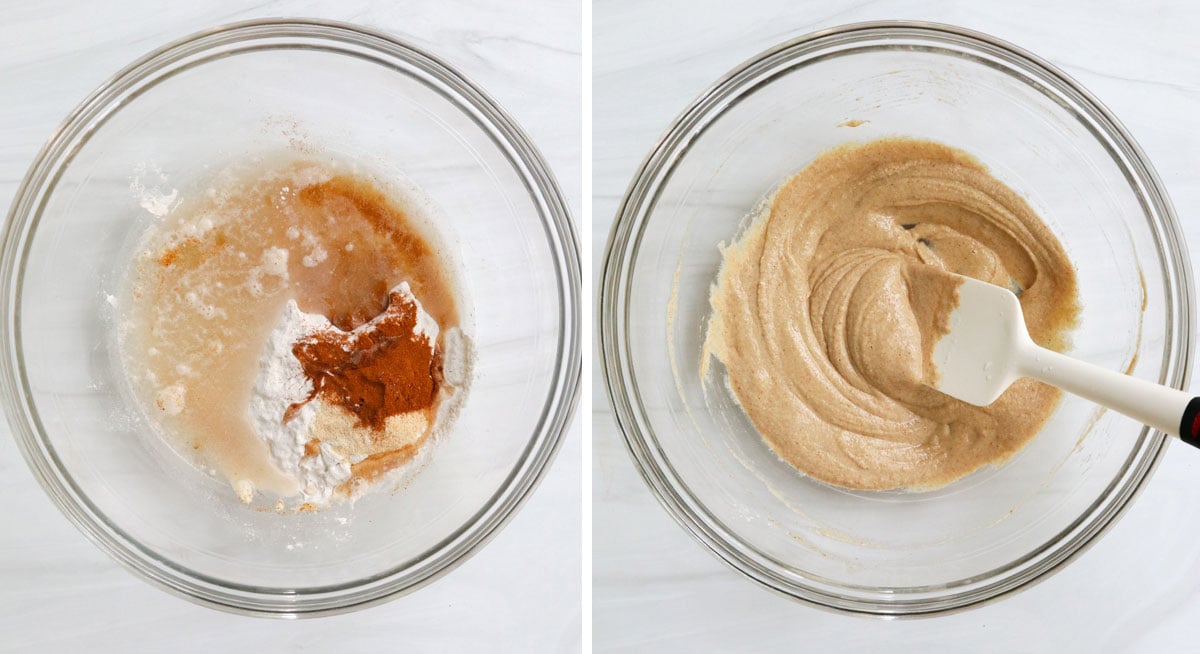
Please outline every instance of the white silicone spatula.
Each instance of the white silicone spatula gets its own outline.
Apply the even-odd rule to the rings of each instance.
[[[949,331],[935,342],[932,355],[937,377],[932,384],[937,390],[974,405],[985,406],[992,403],[1019,377],[1032,377],[1112,409],[1166,433],[1178,436],[1190,444],[1200,446],[1200,399],[1185,392],[1132,377],[1080,361],[1036,345],[1029,336],[1017,296],[1008,289],[964,277],[958,289],[959,300],[949,317]]]

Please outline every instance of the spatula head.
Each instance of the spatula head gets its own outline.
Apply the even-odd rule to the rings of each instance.
[[[958,303],[949,316],[947,333],[935,342],[931,357],[934,367],[931,386],[951,396],[977,406],[989,405],[998,398],[1018,376],[1018,365],[1021,349],[1029,339],[1018,297],[1008,289],[962,276],[958,289]]]

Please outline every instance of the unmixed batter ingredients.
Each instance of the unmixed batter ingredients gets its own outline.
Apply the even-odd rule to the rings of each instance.
[[[273,166],[262,164],[224,171],[207,193],[176,205],[143,237],[133,267],[121,350],[136,393],[144,397],[161,434],[201,466],[214,468],[228,478],[243,502],[276,498],[290,508],[309,509],[362,490],[367,484],[411,459],[421,445],[448,420],[467,387],[469,345],[460,328],[459,310],[448,266],[422,227],[371,180],[316,161],[292,161]]]
[[[1018,293],[1031,337],[1041,345],[1062,350],[1078,313],[1076,274],[1059,241],[1025,201],[965,152],[929,141],[886,139],[831,149],[781,185],[740,239],[724,250],[724,260],[711,296],[713,312],[704,347],[702,375],[706,374],[710,353],[725,364],[730,389],[764,439],[782,459],[814,478],[852,489],[932,488],[951,482],[989,463],[1001,462],[1022,447],[1040,428],[1057,404],[1060,391],[1031,379],[1018,380],[993,406],[976,408],[927,387],[927,354],[937,333],[929,317],[957,301],[944,270],[1005,286]]]

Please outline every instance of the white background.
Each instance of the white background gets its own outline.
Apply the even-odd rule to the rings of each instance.
[[[612,420],[597,363],[593,365],[594,628],[596,651],[981,652],[1155,652],[1196,651],[1200,636],[1200,452],[1174,443],[1151,483],[1114,529],[1063,571],[1019,595],[976,610],[934,619],[889,621],[832,614],[776,596],[750,583],[706,552],[661,509],[635,471]],[[990,33],[1046,57],[1090,89],[1115,113],[1146,151],[1169,190],[1195,258],[1200,250],[1200,6],[1179,2],[1092,3],[1081,0],[978,2],[932,1],[770,1],[597,0],[594,10],[593,129],[593,289],[612,217],[637,166],[673,118],[719,76],[769,46],[817,29],[855,21],[904,18],[948,22]]]
[[[581,649],[581,415],[576,415],[572,428],[547,477],[511,523],[473,558],[444,578],[410,596],[353,614],[297,623],[232,616],[196,606],[151,587],[131,575],[84,539],[50,503],[28,470],[4,424],[0,430],[0,651],[77,652],[332,652],[461,651],[568,652]],[[525,128],[548,159],[576,216],[581,206],[581,6],[578,0],[545,0],[534,9],[509,1],[406,0],[402,2],[266,2],[253,6],[228,0],[189,2],[123,0],[119,2],[0,2],[0,205],[7,207],[25,170],[55,127],[77,102],[131,60],[176,38],[226,22],[267,16],[304,16],[346,20],[393,33],[440,57],[490,93]]]

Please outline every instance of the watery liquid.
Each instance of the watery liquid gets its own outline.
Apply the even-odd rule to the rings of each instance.
[[[246,414],[264,344],[286,301],[293,297],[304,312],[325,314],[338,328],[353,329],[386,309],[388,289],[406,280],[423,307],[444,329],[458,325],[459,317],[448,269],[421,228],[368,177],[345,174],[316,161],[295,161],[264,170],[261,166],[243,173],[223,173],[212,189],[180,204],[145,236],[136,255],[131,276],[127,330],[122,336],[122,353],[131,379],[165,438],[199,464],[216,468],[233,482],[249,480],[258,488],[285,495],[295,492],[295,481],[281,474],[269,460],[267,447],[256,435]]]

